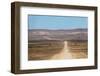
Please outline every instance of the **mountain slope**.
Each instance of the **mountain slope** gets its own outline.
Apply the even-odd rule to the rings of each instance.
[[[32,30],[28,30],[28,37],[29,41],[34,40],[87,40],[87,29],[69,29],[67,30],[63,29],[55,30],[41,29],[30,29]]]

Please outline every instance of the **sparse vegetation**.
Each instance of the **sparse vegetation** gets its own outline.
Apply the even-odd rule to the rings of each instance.
[[[34,40],[36,41],[29,41],[28,48],[28,59],[31,60],[42,60],[51,59],[51,57],[55,55],[56,54],[57,54],[61,53],[64,47],[64,41],[54,40],[42,40],[44,41],[38,40],[39,41]],[[83,40],[69,40],[71,41],[66,41],[68,42],[67,46],[69,47],[65,49],[68,49],[71,54],[72,54],[72,58],[74,59],[77,58],[75,59],[80,58],[87,58],[87,41],[85,40],[81,41]],[[66,56],[67,58],[67,53]]]
[[[29,45],[28,48],[29,46],[28,50],[29,56],[28,54],[29,58],[28,56],[29,60],[36,59],[34,60],[38,59],[36,60],[41,59],[47,59],[51,57],[53,55],[57,53],[61,52],[62,48],[63,50],[64,44],[62,41],[58,41],[52,40],[54,41],[49,40],[47,41],[33,41],[28,44]]]

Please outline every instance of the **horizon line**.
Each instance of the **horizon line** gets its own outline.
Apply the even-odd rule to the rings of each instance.
[[[45,29],[41,28],[42,31],[42,29],[45,30],[70,30],[81,29],[89,29],[87,28],[76,28],[64,29],[47,29],[43,28]],[[34,28],[30,29],[27,30],[37,30],[35,29],[39,30],[36,28],[32,29]]]

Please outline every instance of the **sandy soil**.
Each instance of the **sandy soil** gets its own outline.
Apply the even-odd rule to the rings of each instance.
[[[68,42],[66,41],[64,41],[64,47],[62,51],[58,54],[55,55],[50,58],[53,59],[75,59],[79,58],[77,59],[82,58],[87,58],[87,52],[85,51],[80,52],[82,51],[75,52],[71,52],[68,48],[68,44],[67,46]]]
[[[40,52],[34,51],[33,52],[31,48],[31,51],[29,53],[29,60],[53,60],[66,59],[74,59],[87,58],[88,54],[87,56],[87,43],[85,42],[86,43],[82,42],[79,42],[75,41],[77,42],[72,42],[64,41],[64,45],[63,43],[64,47],[65,48],[61,48],[63,49],[59,51],[61,52],[55,53],[53,55],[53,50],[51,53],[48,49],[45,54],[45,50],[43,54],[43,49],[47,49],[45,48],[43,48]],[[86,50],[81,50],[82,48]],[[58,45],[57,47],[59,47]],[[71,50],[72,49],[74,50]]]

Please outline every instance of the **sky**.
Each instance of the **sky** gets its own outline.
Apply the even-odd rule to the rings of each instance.
[[[88,22],[88,18],[86,17],[72,16],[57,16],[43,15],[28,15],[28,29],[70,29],[83,28],[87,28]]]

